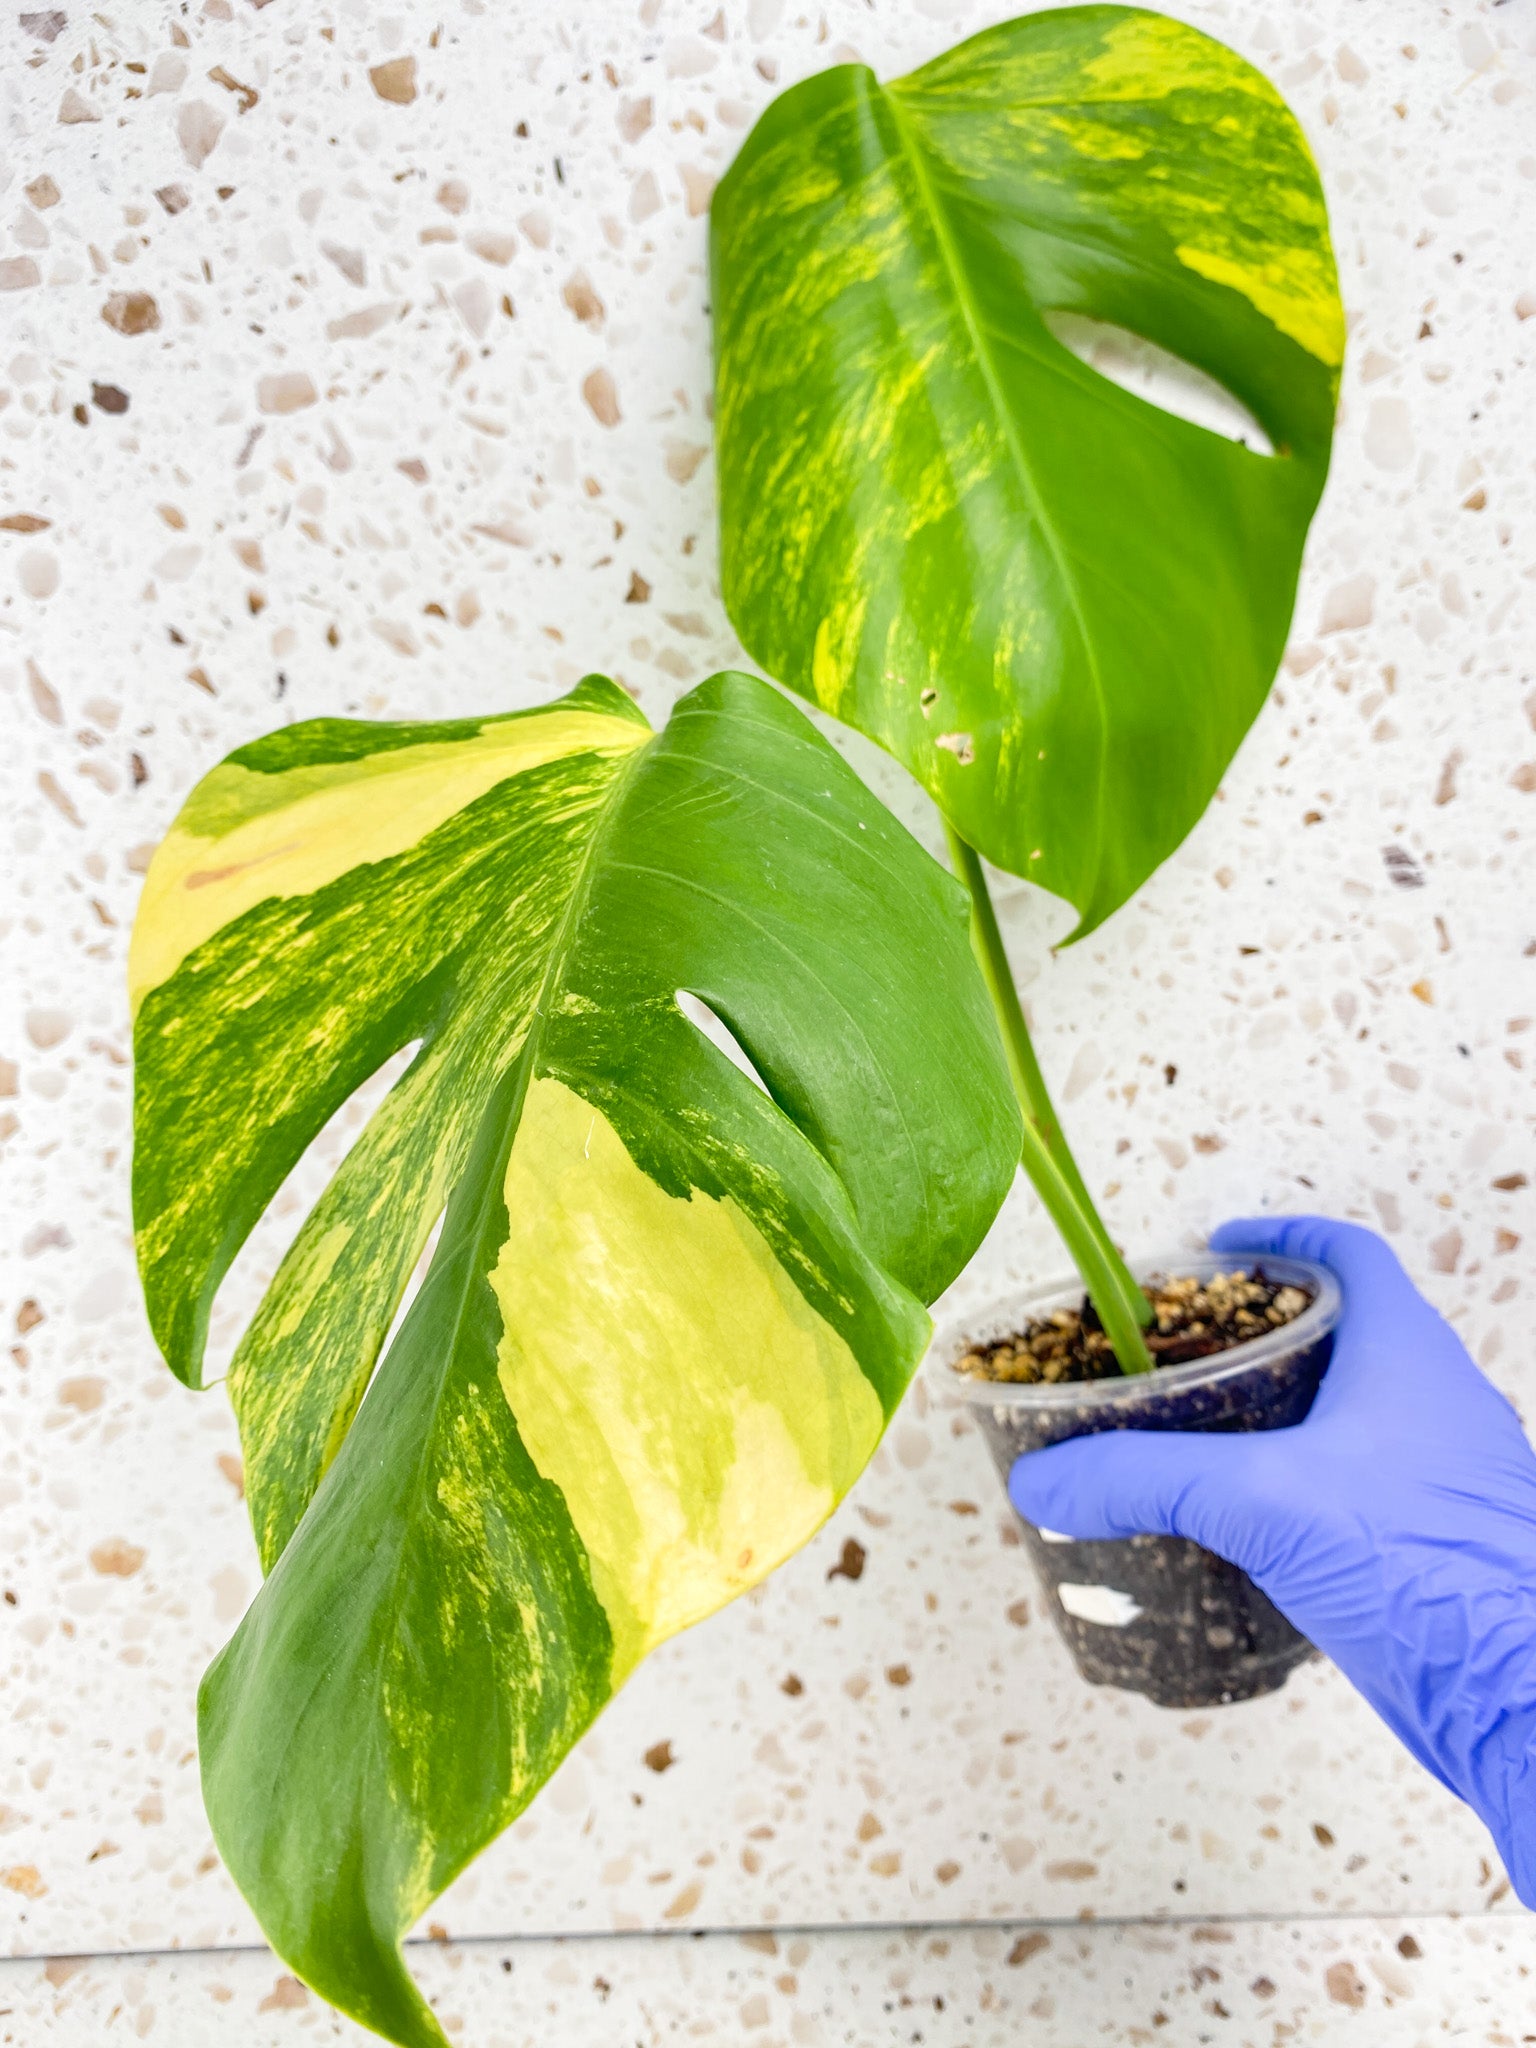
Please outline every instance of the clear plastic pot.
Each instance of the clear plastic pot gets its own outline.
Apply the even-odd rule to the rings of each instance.
[[[1210,1358],[1102,1381],[1023,1385],[996,1384],[962,1377],[952,1369],[970,1348],[1022,1330],[1031,1319],[1080,1304],[1081,1281],[1013,1294],[941,1331],[930,1354],[930,1372],[972,1409],[1005,1486],[1013,1461],[1026,1450],[1111,1429],[1243,1431],[1289,1427],[1306,1417],[1328,1362],[1342,1302],[1337,1280],[1324,1267],[1294,1258],[1205,1253],[1176,1253],[1136,1266],[1137,1277],[1193,1275],[1203,1279],[1247,1266],[1306,1289],[1314,1299],[1292,1323]],[[1085,1679],[1141,1692],[1159,1705],[1187,1710],[1251,1698],[1278,1689],[1313,1649],[1243,1572],[1189,1540],[1155,1536],[1080,1543],[1020,1522],[1046,1602]]]

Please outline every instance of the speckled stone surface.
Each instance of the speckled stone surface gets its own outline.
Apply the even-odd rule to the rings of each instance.
[[[473,2048],[643,2048],[683,2040],[746,2042],[766,2048],[1061,2048],[1280,2047],[1291,2041],[1351,2048],[1421,2048],[1451,2040],[1477,2048],[1508,2048],[1531,2039],[1536,2005],[1536,1931],[1525,1921],[1355,1920],[1123,1927],[1072,1925],[663,1936],[412,1946],[411,1961],[450,2038]],[[323,2007],[266,1950],[190,1956],[95,1958],[0,1964],[0,2044],[45,2048],[124,2038],[167,2048],[201,2048],[213,2038],[259,2048],[330,2042],[363,2048],[372,2038]]]
[[[226,1401],[179,1390],[156,1360],[136,1299],[127,1214],[126,935],[147,856],[194,777],[255,732],[319,712],[433,717],[536,703],[595,666],[617,672],[658,720],[681,688],[738,655],[716,594],[704,220],[711,184],[774,89],[855,51],[891,73],[1010,10],[967,0],[536,5],[210,0],[0,21],[0,780],[0,1314],[0,1943],[17,1955],[250,1942],[254,1927],[213,1855],[195,1783],[194,1687],[258,1583]],[[1136,901],[1084,946],[1052,958],[1069,914],[1016,885],[1001,910],[1050,1078],[1119,1235],[1138,1252],[1191,1243],[1232,1210],[1317,1205],[1382,1227],[1497,1380],[1529,1407],[1536,950],[1536,676],[1532,676],[1536,141],[1531,6],[1391,0],[1309,7],[1235,0],[1180,9],[1265,67],[1313,136],[1332,203],[1351,336],[1338,448],[1280,685],[1201,828]],[[1334,1672],[1309,1666],[1272,1699],[1189,1717],[1080,1685],[1046,1626],[979,1439],[921,1383],[837,1523],[757,1595],[653,1658],[523,1821],[433,1910],[452,1935],[733,1925],[1508,1910],[1480,1826],[1401,1753]],[[206,2015],[204,1980],[257,2007],[273,1966],[102,1966],[47,1995]],[[223,1290],[215,1330],[221,1354],[363,1109],[354,1103],[316,1146]],[[1021,1188],[954,1300],[1054,1276],[1064,1263]],[[998,1935],[964,1936],[962,1950],[1018,2019],[1037,1995]],[[846,736],[839,743],[932,846],[933,818],[898,772]],[[1516,1970],[1514,1921],[1460,1932],[1474,1972]],[[846,1952],[852,1985],[929,1954],[918,1938]],[[1154,1933],[1134,1952],[1182,1983],[1186,1937]],[[1000,2018],[965,2027],[925,2018],[925,2040],[1014,2039]],[[882,2039],[879,1999],[864,2022],[793,2039]],[[479,1950],[443,1970],[444,1997],[482,1972]],[[259,2021],[325,2034],[315,2009]]]

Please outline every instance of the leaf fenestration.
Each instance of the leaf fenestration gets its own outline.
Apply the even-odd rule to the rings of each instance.
[[[1344,330],[1323,194],[1301,129],[1267,79],[1219,43],[1171,18],[1128,7],[1055,8],[996,26],[888,86],[851,64],[799,84],[768,107],[715,193],[710,222],[724,599],[743,642],[769,672],[882,743],[924,783],[964,839],[994,862],[1071,900],[1086,933],[1126,900],[1199,818],[1266,693],[1285,640],[1305,534],[1327,472]],[[1050,329],[1061,314],[1127,329],[1213,378],[1255,416],[1276,452],[1266,456],[1165,412],[1085,365]]]
[[[420,1047],[313,1208],[238,1348],[230,1376],[266,1585],[203,1684],[199,1735],[207,1802],[220,1850],[278,1952],[322,1994],[408,2048],[441,2048],[442,2035],[400,1960],[399,1938],[455,1873],[521,1810],[644,1653],[758,1581],[815,1531],[863,1468],[923,1351],[930,1301],[977,1244],[1013,1176],[1020,1136],[996,1032],[967,944],[965,900],[790,704],[761,681],[724,673],[691,692],[659,735],[600,677],[538,713],[417,728],[318,720],[239,751],[195,789],[152,864],[134,942],[137,1238],[151,1322],[172,1367],[196,1385],[212,1296],[253,1223],[333,1110],[402,1046]],[[678,991],[693,991],[745,1052],[760,1086],[683,1014]],[[381,1363],[378,1354],[426,1235],[447,1209],[425,1280]]]

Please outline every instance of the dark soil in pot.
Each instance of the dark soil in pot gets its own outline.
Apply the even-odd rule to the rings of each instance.
[[[975,1414],[1004,1483],[1016,1457],[1027,1450],[1112,1428],[1232,1431],[1287,1427],[1305,1418],[1327,1365],[1340,1305],[1338,1286],[1325,1268],[1269,1256],[1258,1266],[1202,1254],[1165,1260],[1139,1274],[1159,1313],[1148,1343],[1158,1364],[1152,1373],[1124,1376],[1078,1286],[1057,1288],[1002,1304],[941,1345],[939,1359]],[[1141,1692],[1160,1705],[1190,1710],[1273,1692],[1312,1648],[1244,1573],[1187,1539],[1146,1536],[1111,1542],[1078,1542],[1021,1523],[1049,1607],[1085,1679]]]

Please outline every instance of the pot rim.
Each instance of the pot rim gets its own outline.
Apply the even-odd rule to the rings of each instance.
[[[1221,1253],[1206,1250],[1176,1252],[1133,1263],[1131,1270],[1138,1280],[1157,1275],[1190,1273],[1202,1278],[1256,1264],[1279,1279],[1308,1287],[1314,1298],[1294,1320],[1261,1336],[1211,1356],[1142,1373],[1100,1380],[1047,1383],[1004,1383],[962,1377],[952,1368],[968,1349],[1002,1335],[1050,1308],[1075,1304],[1085,1291],[1080,1276],[1034,1287],[1012,1287],[971,1312],[947,1318],[934,1337],[927,1356],[926,1377],[968,1406],[988,1408],[1133,1407],[1153,1399],[1164,1400],[1182,1390],[1216,1384],[1239,1374],[1275,1364],[1320,1341],[1335,1329],[1342,1313],[1343,1293],[1335,1273],[1317,1261],[1270,1253]]]

